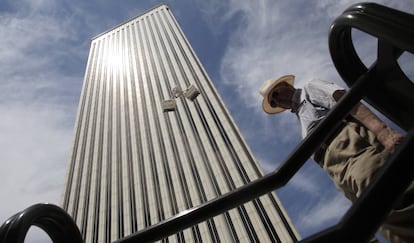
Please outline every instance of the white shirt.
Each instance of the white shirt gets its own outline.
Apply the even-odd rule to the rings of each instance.
[[[338,90],[344,90],[343,88],[333,83],[317,79],[309,81],[302,89],[297,89],[297,94],[293,98],[293,103],[297,105],[292,110],[292,112],[296,113],[299,119],[301,127],[302,138],[305,138],[315,127],[327,114],[333,106],[337,103],[333,97],[333,93]]]

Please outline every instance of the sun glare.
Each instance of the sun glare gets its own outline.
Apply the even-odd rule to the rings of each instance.
[[[118,53],[114,53],[110,55],[109,54],[107,58],[108,66],[112,68],[117,69],[121,67],[122,65],[122,56]]]

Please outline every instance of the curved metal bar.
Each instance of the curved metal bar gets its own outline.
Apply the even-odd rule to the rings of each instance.
[[[54,242],[65,243],[83,243],[83,240],[78,228],[70,216],[61,208],[52,204],[36,204],[10,217],[0,228],[0,242],[9,243],[23,243],[30,226],[36,226],[44,230]]]
[[[344,13],[357,11],[369,13],[373,15],[373,16],[377,16],[380,19],[392,19],[392,20],[396,25],[401,26],[405,26],[409,28],[413,28],[414,27],[414,23],[412,21],[412,15],[409,14],[401,11],[380,5],[379,4],[366,2],[367,3],[358,3],[351,6],[344,11]]]
[[[329,47],[332,59],[338,72],[347,84],[350,85],[360,76],[367,71],[367,67],[361,61],[354,48],[351,35],[351,29],[355,28],[392,44],[397,48],[414,53],[414,46],[413,48],[414,37],[414,16],[392,9],[384,7],[373,3],[368,4],[358,4],[351,7],[335,20],[331,26],[329,38]]]
[[[401,127],[407,130],[414,124],[414,117],[410,111],[412,108],[410,104],[414,104],[414,86],[412,82],[401,69],[397,61],[398,57],[405,51],[414,53],[414,16],[400,11],[372,3],[366,3],[353,5],[334,21],[331,27],[329,38],[329,47],[332,59],[338,72],[345,82],[350,86],[363,74],[367,72],[368,68],[363,64],[355,50],[353,44],[351,34],[351,29],[357,29],[376,37],[378,40],[378,51],[377,62],[370,67],[373,71],[373,84],[375,88],[367,90],[366,97],[366,101],[379,110]],[[400,109],[395,109],[395,107],[400,107]]]

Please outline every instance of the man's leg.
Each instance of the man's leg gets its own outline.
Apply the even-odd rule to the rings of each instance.
[[[397,205],[395,209],[390,214],[387,218],[384,223],[381,227],[379,231],[388,239],[392,242],[399,243],[409,243],[414,242],[414,182],[412,182],[409,187],[406,191],[401,201],[400,205]]]
[[[375,139],[375,135],[364,127],[356,123],[350,123],[339,133],[337,138],[332,141],[325,154],[323,167],[330,175],[338,188],[343,191],[344,195],[352,201],[355,201],[369,184],[385,162],[389,155],[383,148],[381,144]],[[393,210],[380,229],[380,232],[391,242],[414,242],[414,182],[406,192],[401,204],[394,210]]]

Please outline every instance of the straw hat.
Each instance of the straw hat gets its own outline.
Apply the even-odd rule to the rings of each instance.
[[[270,93],[273,89],[275,87],[279,84],[283,82],[285,82],[293,86],[294,84],[295,76],[293,75],[286,75],[276,79],[267,80],[261,87],[259,93],[263,96],[262,107],[265,112],[269,114],[272,114],[279,113],[285,110],[284,108],[280,107],[273,107],[270,105],[268,97]]]

